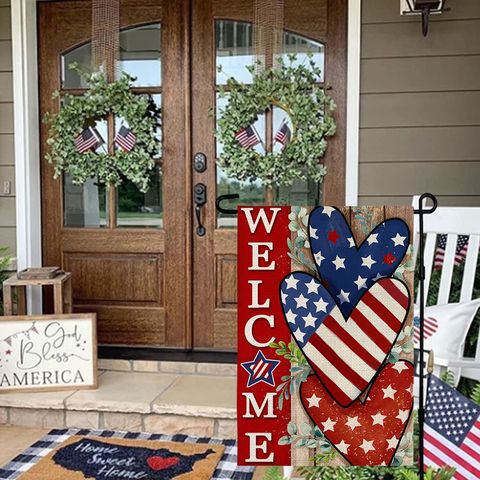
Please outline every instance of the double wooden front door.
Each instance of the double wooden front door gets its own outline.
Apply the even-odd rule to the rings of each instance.
[[[253,0],[121,0],[119,68],[136,77],[134,92],[150,94],[162,108],[162,154],[146,195],[127,183],[117,188],[105,188],[93,179],[82,186],[73,185],[68,176],[54,181],[52,167],[42,159],[43,256],[45,265],[59,265],[73,273],[75,311],[98,312],[99,343],[108,344],[207,349],[236,349],[236,217],[218,212],[214,203],[219,195],[238,192],[241,204],[263,204],[263,188],[257,184],[240,184],[216,167],[215,158],[221,149],[214,137],[215,121],[212,110],[226,101],[217,97],[218,87],[231,75],[248,82],[248,73],[244,67],[254,61],[252,41]],[[344,150],[346,43],[346,0],[285,0],[284,19],[284,53],[296,53],[300,62],[309,51],[325,72],[320,80],[332,86],[330,92],[337,104],[337,136],[330,142],[326,162],[329,172],[323,188],[311,183],[299,183],[288,189],[281,189],[276,193],[283,201],[300,204],[324,202],[342,204],[344,200]],[[87,70],[91,65],[91,0],[69,0],[39,3],[39,62],[41,114],[58,111],[60,101],[51,97],[54,89],[81,95],[86,87],[82,78],[67,67],[75,62]],[[270,139],[283,120],[283,112],[274,109],[258,118],[256,127],[262,137]],[[110,118],[97,120],[96,127],[106,144],[111,144],[124,119]],[[199,182],[206,187],[206,203],[201,209],[200,218],[206,235],[198,235],[193,190]],[[194,156],[200,152],[206,157],[206,170],[195,168]],[[41,131],[43,153],[48,137],[48,126],[42,125]],[[216,73],[221,64],[224,73]]]

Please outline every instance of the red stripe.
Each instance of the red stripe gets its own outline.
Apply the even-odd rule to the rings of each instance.
[[[372,325],[364,315],[357,308],[352,311],[350,317],[350,321],[354,321],[357,326],[371,339],[375,342],[380,349],[386,354],[390,351],[391,347],[391,342],[382,335],[377,329],[373,328],[372,329]]]
[[[463,442],[461,449],[463,450],[469,455],[476,460],[480,462],[480,453],[477,452],[464,443]]]
[[[451,450],[435,437],[424,431],[424,436],[425,440],[430,442],[433,445],[439,450],[450,458],[456,463],[464,468],[464,469],[477,475],[477,478],[480,478],[480,471],[471,465],[464,459]]]
[[[452,465],[447,465],[446,463],[431,452],[427,450],[425,450],[425,452],[424,456],[429,459],[430,459],[432,463],[439,467],[449,467]],[[454,478],[460,480],[468,480],[467,478],[462,475],[457,471],[456,470]],[[429,466],[425,465],[424,470],[426,471],[428,467]]]
[[[362,391],[367,386],[367,382],[335,353],[335,351],[326,343],[323,340],[318,334],[314,333],[310,338],[309,341],[323,356],[355,386]],[[325,376],[327,375],[323,372]]]
[[[324,325],[330,329],[336,336],[369,365],[372,369],[377,370],[381,362],[380,362],[374,357],[353,337],[339,325],[339,324],[333,317],[329,315],[324,321]]]
[[[369,291],[364,294],[361,302],[370,307],[371,310],[386,324],[395,332],[397,332],[401,325],[399,321],[387,307],[382,303]]]
[[[390,279],[385,280],[380,280],[379,283],[390,295],[393,298],[405,309],[409,308],[408,307],[409,299],[407,295],[398,288],[396,282]]]
[[[436,329],[432,328],[426,324],[424,324],[424,330],[425,332],[430,334],[431,336],[434,332],[435,334]]]
[[[471,430],[467,435],[467,439],[468,437],[471,441],[476,443],[480,445],[480,437],[476,436]],[[477,428],[479,428],[478,425]]]

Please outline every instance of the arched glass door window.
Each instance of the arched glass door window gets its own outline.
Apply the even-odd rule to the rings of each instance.
[[[251,23],[229,20],[217,20],[215,25],[216,43],[216,86],[224,85],[229,77],[233,77],[247,84],[252,81],[252,76],[245,67],[255,62]],[[317,82],[324,83],[325,55],[325,48],[323,44],[289,31],[284,31],[282,56],[286,62],[288,54],[296,54],[296,63],[310,63],[309,54],[320,69],[322,73]],[[264,190],[260,182],[240,182],[233,178],[229,178],[221,168],[217,166],[217,195],[239,193],[241,205],[260,205],[264,203]],[[281,187],[276,190],[277,203],[290,204],[315,205],[319,203],[321,197],[320,186],[315,182],[296,181],[291,187]],[[272,111],[258,116],[253,125],[262,142],[254,147],[259,153],[264,153],[268,128],[272,130],[268,138],[273,138],[283,121],[289,122],[289,118],[283,110],[275,107]],[[236,227],[236,218],[219,213],[217,219],[217,227],[222,228]],[[228,100],[228,95],[224,98],[220,98],[217,92],[216,104],[218,116]],[[216,148],[217,158],[222,152],[222,144],[217,141]],[[274,143],[271,147],[275,152],[282,147]]]
[[[151,177],[149,189],[145,194],[141,192],[130,182],[126,181],[110,195],[106,186],[98,185],[93,178],[82,186],[74,185],[68,175],[64,176],[63,190],[64,200],[64,226],[73,228],[118,227],[134,228],[139,227],[163,228],[163,213],[161,159],[157,159],[157,166]],[[133,91],[141,94],[150,94],[158,105],[161,105],[162,81],[161,36],[161,24],[155,23],[125,29],[120,32],[120,48],[118,64],[118,72],[126,72],[135,78]],[[61,89],[73,95],[81,95],[88,86],[80,75],[68,67],[74,62],[85,72],[91,71],[91,43],[87,42],[65,53],[61,58]],[[97,148],[97,152],[103,152],[113,141],[115,135],[122,125],[128,126],[123,118],[99,119],[94,127],[105,142]],[[161,139],[161,130],[157,134]]]

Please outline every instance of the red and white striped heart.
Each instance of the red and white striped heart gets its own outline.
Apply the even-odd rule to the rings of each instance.
[[[314,423],[318,426],[325,436],[347,461],[356,466],[371,466],[390,465],[409,421],[413,404],[412,388],[413,382],[413,363],[401,360],[393,364],[387,364],[375,379],[365,402],[359,400],[347,408],[341,408],[329,394],[315,375],[311,375],[301,386],[300,394],[304,408]]]
[[[327,390],[341,406],[346,407],[352,404],[366,389],[384,362],[405,322],[410,304],[410,298],[407,286],[399,280],[392,278],[382,278],[366,291],[352,311],[347,321],[343,316],[336,302],[322,284],[314,277],[303,272],[293,272],[283,279],[280,289],[283,309],[286,321],[296,341],[312,368]],[[340,296],[348,300],[348,292],[342,292]]]

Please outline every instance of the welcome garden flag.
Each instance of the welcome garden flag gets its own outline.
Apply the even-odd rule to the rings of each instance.
[[[414,211],[409,207],[306,207],[239,207],[238,232],[238,363],[238,436],[240,465],[322,465],[389,466],[410,465],[413,461],[413,346],[412,301],[413,265],[411,239]]]

